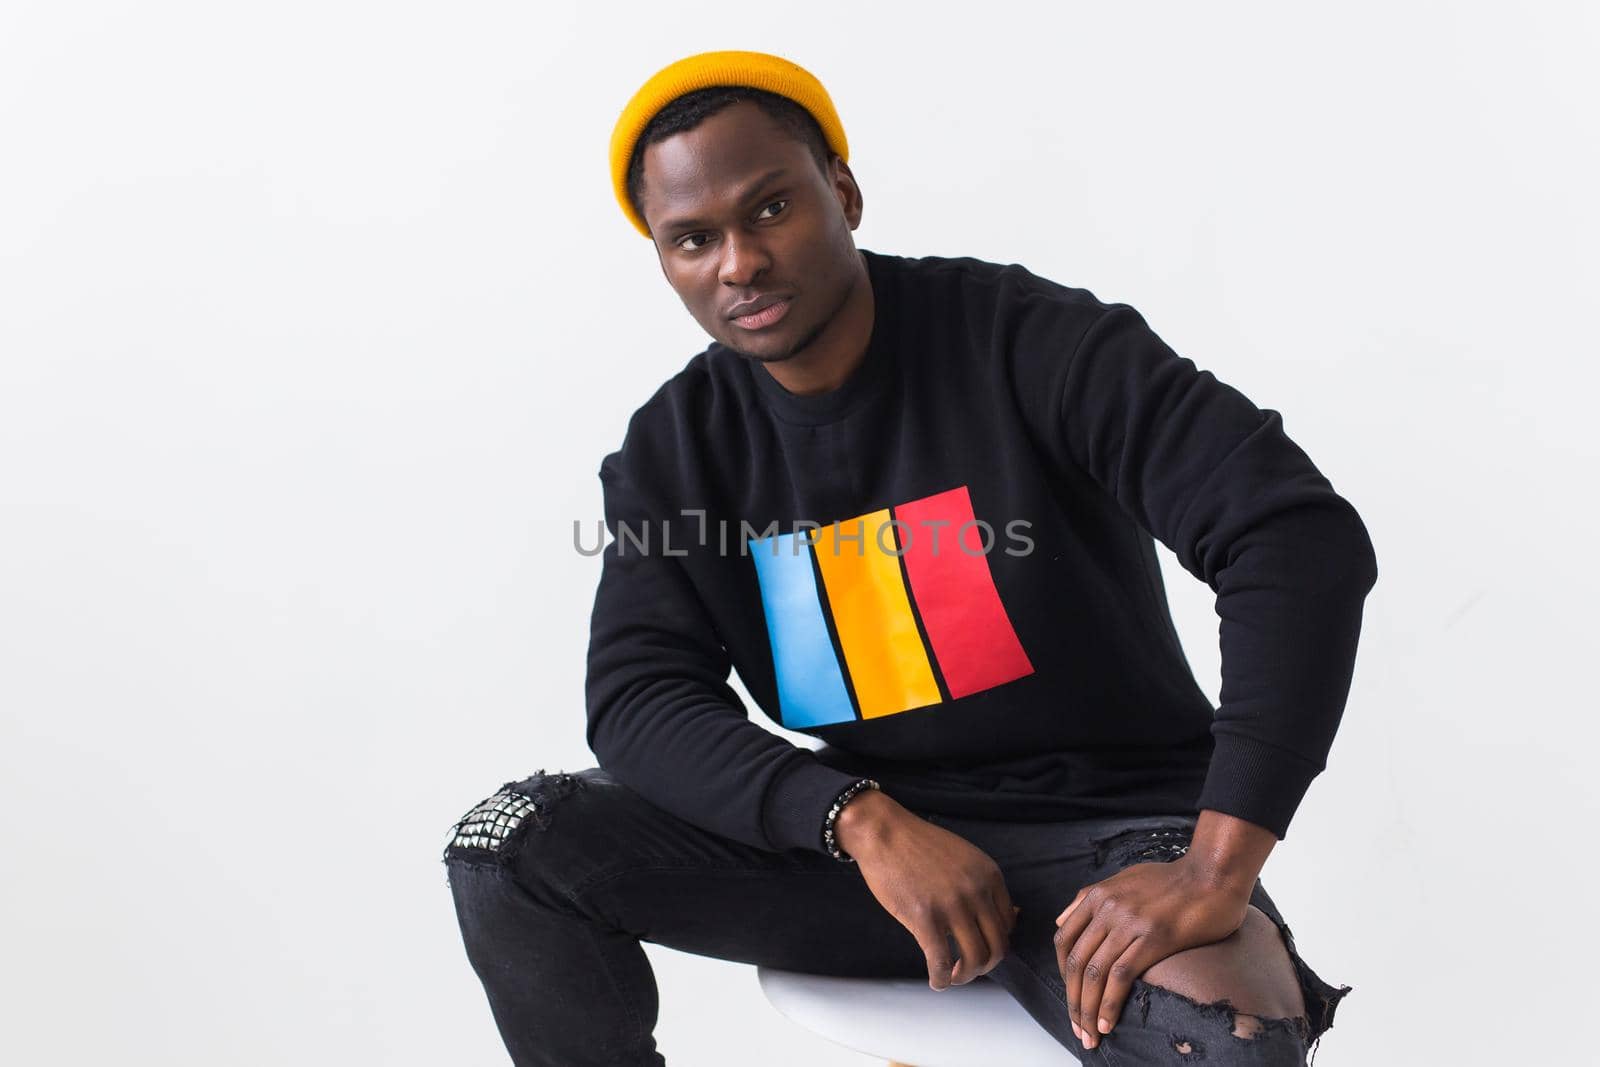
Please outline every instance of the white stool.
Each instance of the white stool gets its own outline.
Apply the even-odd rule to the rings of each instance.
[[[757,979],[769,1002],[790,1021],[839,1045],[890,1061],[890,1067],[1051,1067],[1079,1062],[1071,1052],[1053,1039],[1006,991],[985,976],[938,993],[922,979],[874,979],[813,975],[758,966]]]

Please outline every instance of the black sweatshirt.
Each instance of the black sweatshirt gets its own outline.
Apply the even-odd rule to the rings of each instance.
[[[1172,351],[1134,309],[1040,277],[1021,267],[968,258],[904,257],[864,251],[876,309],[867,355],[839,389],[809,397],[788,393],[765,368],[712,342],[632,415],[623,444],[600,463],[607,531],[587,653],[587,739],[601,766],[661,808],[722,835],[766,849],[822,849],[822,821],[839,790],[865,775],[910,809],[1025,821],[1218,810],[1269,828],[1280,838],[1327,755],[1348,695],[1364,599],[1376,579],[1376,559],[1362,519],[1285,433],[1281,417]],[[1223,673],[1220,708],[1198,688],[1173,627],[1151,535],[1216,593]],[[815,753],[755,724],[727,680],[732,668],[770,719],[825,742]]]

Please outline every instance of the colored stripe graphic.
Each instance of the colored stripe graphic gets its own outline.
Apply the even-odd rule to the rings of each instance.
[[[902,557],[916,605],[951,698],[958,698],[1031,674],[1034,669],[1019,641],[994,584],[983,549],[985,529],[973,525],[957,540],[962,525],[975,519],[966,485],[896,506],[894,518],[908,525],[901,532],[908,545]]]
[[[842,649],[863,718],[879,717],[934,703],[942,699],[911,609],[897,557],[898,546],[893,527],[878,532],[890,516],[887,508],[812,530],[813,545]]]
[[[853,721],[855,716],[824,618],[812,565],[812,548],[803,538],[797,542],[794,532],[751,541],[747,547],[755,562],[776,673],[780,719],[785,727],[795,728]]]

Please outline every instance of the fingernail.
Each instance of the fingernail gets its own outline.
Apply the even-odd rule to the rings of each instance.
[[[1072,1022],[1071,1024],[1073,1032],[1080,1042],[1084,1041],[1084,1037],[1083,1033],[1076,1023]]]
[[[1108,1034],[1111,1029],[1111,1023],[1107,1020],[1102,1018],[1098,1020],[1098,1029],[1101,1034]]]

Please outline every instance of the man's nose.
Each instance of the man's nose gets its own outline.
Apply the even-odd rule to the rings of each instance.
[[[770,258],[763,244],[755,235],[732,233],[724,239],[720,269],[720,281],[731,287],[747,287],[754,283],[759,276],[770,267]]]

